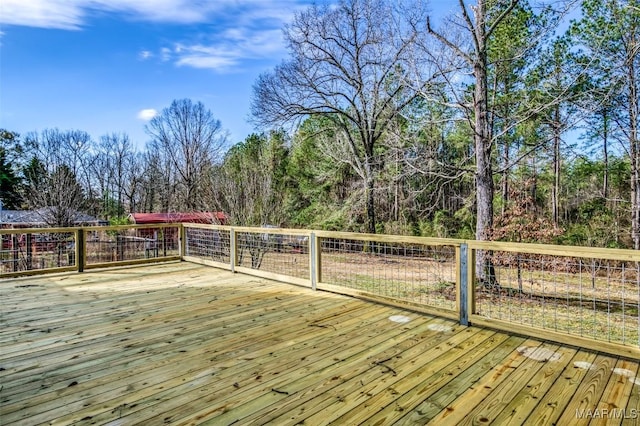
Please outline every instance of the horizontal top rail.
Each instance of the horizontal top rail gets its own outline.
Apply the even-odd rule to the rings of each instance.
[[[498,251],[581,258],[602,258],[600,259],[640,262],[640,251],[628,249],[617,249],[575,246],[552,245],[548,244],[468,240],[441,238],[382,234],[373,234],[349,232],[283,228],[268,228],[211,224],[181,223],[174,223],[140,224],[126,225],[36,228],[0,229],[0,234],[5,235],[48,233],[71,233],[80,230],[89,231],[113,231],[137,229],[162,229],[179,227],[218,230],[233,230],[237,232],[248,232],[266,234],[284,234],[304,236],[308,236],[312,233],[319,238],[330,238],[389,243],[423,244],[438,246],[453,246],[458,247],[462,244],[467,244],[470,249],[479,250]]]
[[[207,224],[195,223],[182,223],[182,226],[185,228],[211,229],[214,230],[229,230],[231,226],[205,223]]]
[[[248,232],[268,234],[285,234],[294,235],[309,236],[312,231],[310,230],[293,229],[285,228],[271,228],[249,227],[228,227],[237,232]]]
[[[335,231],[312,231],[317,236],[323,238],[332,238],[347,239],[365,241],[374,241],[390,243],[426,244],[431,245],[436,245],[459,246],[466,241],[462,240],[456,239],[437,238],[410,236],[379,234],[356,233]]]
[[[0,229],[0,234],[5,234],[9,235],[22,234],[53,233],[71,233],[79,230],[88,231],[111,231],[137,229],[177,228],[183,225],[180,223],[158,224],[143,224],[121,225],[99,226],[60,227],[50,228],[49,227],[43,228],[24,228]]]
[[[183,227],[188,228],[208,229],[217,230],[233,230],[236,232],[246,232],[266,234],[283,234],[307,236],[313,231],[300,229],[282,228],[268,228],[256,227],[234,226],[211,224],[183,223]]]
[[[532,243],[517,243],[494,241],[480,241],[471,240],[465,241],[471,249],[480,250],[514,252],[520,253],[569,257],[580,258],[597,258],[601,259],[640,262],[640,251],[625,249],[597,248],[593,247],[569,246],[540,244]]]
[[[158,223],[156,224],[144,224],[122,225],[101,226],[97,226],[81,227],[80,229],[87,231],[115,231],[119,230],[142,229],[158,229],[175,228],[183,226],[181,223]]]
[[[477,250],[497,251],[580,258],[596,258],[621,261],[640,262],[640,251],[628,249],[618,249],[574,246],[552,245],[548,244],[467,240],[427,237],[333,231],[283,228],[267,228],[210,224],[184,223],[174,223],[141,224],[125,225],[36,228],[0,229],[0,235],[36,234],[41,233],[74,233],[80,230],[87,232],[98,231],[115,231],[137,229],[163,229],[179,227],[218,230],[233,230],[237,232],[246,232],[266,234],[283,234],[305,236],[309,236],[313,233],[316,237],[325,238],[347,239],[361,241],[370,241],[388,243],[400,243],[458,247],[466,243],[470,249]]]

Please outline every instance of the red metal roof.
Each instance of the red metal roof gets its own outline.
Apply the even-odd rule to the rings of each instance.
[[[220,212],[192,212],[188,213],[180,212],[176,212],[172,213],[133,213],[129,215],[132,221],[136,224],[169,223],[178,223],[182,222],[191,223],[225,223],[227,219],[226,213]]]

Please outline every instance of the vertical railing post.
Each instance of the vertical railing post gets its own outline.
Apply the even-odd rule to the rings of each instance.
[[[19,269],[19,255],[18,257],[19,251],[19,242],[18,235],[16,234],[12,234],[11,238],[12,242],[12,256],[13,268],[13,272],[17,272]]]
[[[75,238],[76,238],[75,250],[76,266],[78,272],[83,272],[84,270],[86,259],[86,242],[84,229],[80,228],[77,230]]]
[[[476,298],[476,262],[477,250],[472,247],[468,248],[467,261],[467,280],[468,282],[467,307],[469,315],[475,314],[476,310],[475,300]]]
[[[468,253],[469,251],[467,243],[462,243],[457,251],[459,284],[458,299],[459,320],[461,325],[468,326],[469,324],[469,279],[468,260],[469,262]]]
[[[235,268],[237,264],[237,237],[236,232],[234,228],[230,228],[230,265],[231,271],[235,273]]]
[[[308,243],[309,245],[309,255],[310,275],[310,279],[312,291],[317,289],[317,263],[316,265],[317,253],[316,236],[314,232],[310,232]]]
[[[315,284],[314,291],[316,288],[318,283],[322,282],[322,249],[321,238],[314,233],[313,234],[313,238],[315,249],[314,258],[313,256],[312,262],[314,266],[315,272]]]
[[[179,246],[179,250],[180,260],[183,261],[188,251],[187,247],[186,228],[182,222],[179,227],[179,240],[178,242]]]
[[[167,255],[167,248],[168,234],[169,228],[163,228],[161,234],[162,242],[163,256],[166,257]],[[155,257],[159,257],[158,236],[156,231],[154,234],[154,249],[152,253]],[[181,222],[177,231],[179,236],[181,232],[186,238],[186,230]],[[182,261],[183,259],[182,252],[180,255]],[[186,247],[185,249],[185,255],[186,253]]]
[[[28,233],[27,235],[26,233],[26,270],[32,270],[33,268],[32,262],[33,260],[33,235],[32,233]]]

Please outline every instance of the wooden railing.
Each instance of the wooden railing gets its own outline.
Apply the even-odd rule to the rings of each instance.
[[[475,256],[483,250],[492,270],[488,275],[485,267],[486,281],[479,285],[477,280],[471,280],[466,284],[469,289],[468,295],[469,319],[474,325],[484,325],[532,336],[599,350],[640,358],[640,251],[628,250],[496,242],[465,241],[470,256],[467,264],[469,277],[476,277]]]
[[[91,268],[165,261],[180,259],[318,289],[352,295],[455,319],[464,324],[486,326],[636,358],[640,358],[640,251],[478,241],[269,228],[255,228],[192,224],[14,230],[2,230],[3,251],[0,260],[0,277],[42,272],[81,271]],[[478,257],[486,260],[482,271],[475,270]]]
[[[18,229],[14,230],[0,229],[0,276],[30,275],[45,272],[49,273],[71,271],[78,269],[79,246],[77,242],[82,231],[80,228],[39,228],[35,229]]]
[[[70,271],[82,271],[86,269],[180,260],[180,237],[182,230],[182,224],[160,224],[156,225],[132,225],[95,227],[59,228],[0,229],[1,244],[0,259],[0,276],[17,276]]]
[[[463,324],[476,324],[638,358],[640,353],[640,251],[478,241],[283,229],[237,228],[209,225],[185,225],[184,259],[305,286],[373,299],[459,320]],[[486,262],[481,275],[476,272],[476,259],[481,252]]]

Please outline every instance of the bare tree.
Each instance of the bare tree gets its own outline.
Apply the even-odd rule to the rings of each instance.
[[[137,152],[128,158],[125,170],[124,182],[122,190],[125,200],[125,204],[127,207],[129,212],[138,212],[143,205],[142,202],[142,191],[144,178],[142,174],[143,166],[143,153]]]
[[[404,119],[390,128],[384,145],[399,164],[395,179],[413,183],[407,190],[407,197],[415,203],[419,199],[424,201],[413,206],[422,215],[431,216],[438,210],[456,211],[466,204],[464,185],[472,165],[472,149],[467,141],[470,135],[469,129],[457,120],[457,112],[443,101],[446,97],[445,93],[438,94],[434,89],[433,93],[426,95],[431,99],[439,99],[440,101],[428,101],[424,98],[416,99],[416,106],[402,115]]]
[[[55,129],[43,131],[40,135],[35,134],[29,136],[35,147],[35,157],[27,169],[26,178],[27,178],[26,197],[31,208],[36,209],[45,223],[51,226],[60,226],[64,227],[73,226],[78,214],[84,209],[86,197],[84,187],[78,178],[79,174],[88,178],[89,174],[86,163],[90,161],[89,153],[92,142],[87,132],[75,131],[60,131]]]
[[[127,188],[136,184],[138,178],[136,168],[136,152],[127,134],[112,133],[101,137],[100,143],[97,149],[96,158],[93,164],[93,175],[98,184],[99,192],[103,200],[103,212],[109,215],[122,216],[128,211],[132,211],[132,197],[128,196]]]
[[[213,209],[227,213],[231,224],[249,226],[282,226],[285,219],[284,213],[286,160],[287,153],[283,132],[274,132],[269,135],[251,135],[243,142],[235,145],[227,152],[223,164],[211,172],[210,194],[207,198],[211,200]],[[266,253],[271,248],[272,238],[264,234],[239,233],[239,261],[241,265],[246,249],[249,253],[252,268],[259,268]],[[276,240],[282,238],[276,235]]]
[[[315,5],[296,15],[291,25],[285,28],[284,35],[290,54],[290,59],[275,68],[272,72],[261,75],[254,86],[252,114],[257,123],[264,126],[270,126],[299,121],[311,116],[324,116],[328,121],[327,129],[350,156],[349,162],[362,179],[366,208],[367,230],[373,234],[377,228],[374,204],[375,175],[381,164],[376,148],[390,123],[418,93],[406,84],[405,75],[418,69],[413,53],[416,42],[421,35],[419,24],[425,20],[424,10],[417,1],[408,6],[405,1],[365,0],[342,0],[336,5]]]
[[[152,212],[157,211],[168,212],[179,208],[176,183],[178,181],[174,167],[172,167],[169,159],[162,156],[158,146],[154,144],[150,144],[142,157],[141,201],[140,205],[141,211]]]
[[[193,103],[190,99],[174,100],[170,107],[164,109],[161,114],[152,119],[146,127],[147,132],[153,139],[149,145],[148,150],[158,157],[157,165],[161,167],[165,176],[175,176],[175,181],[165,182],[170,186],[175,185],[175,193],[176,199],[172,199],[170,203],[164,203],[163,207],[168,208],[170,204],[180,209],[193,210],[201,209],[204,204],[202,197],[205,181],[206,171],[219,161],[227,145],[227,136],[219,120],[215,119],[212,113],[201,102]]]
[[[215,203],[212,207],[228,214],[232,224],[246,226],[258,226],[266,224],[281,225],[286,220],[282,207],[284,200],[284,182],[282,178],[284,172],[286,151],[284,147],[284,139],[282,134],[275,132],[269,135],[251,135],[243,142],[236,145],[229,150],[225,157],[223,164],[211,174],[211,183],[208,187],[210,191],[208,198]]]

